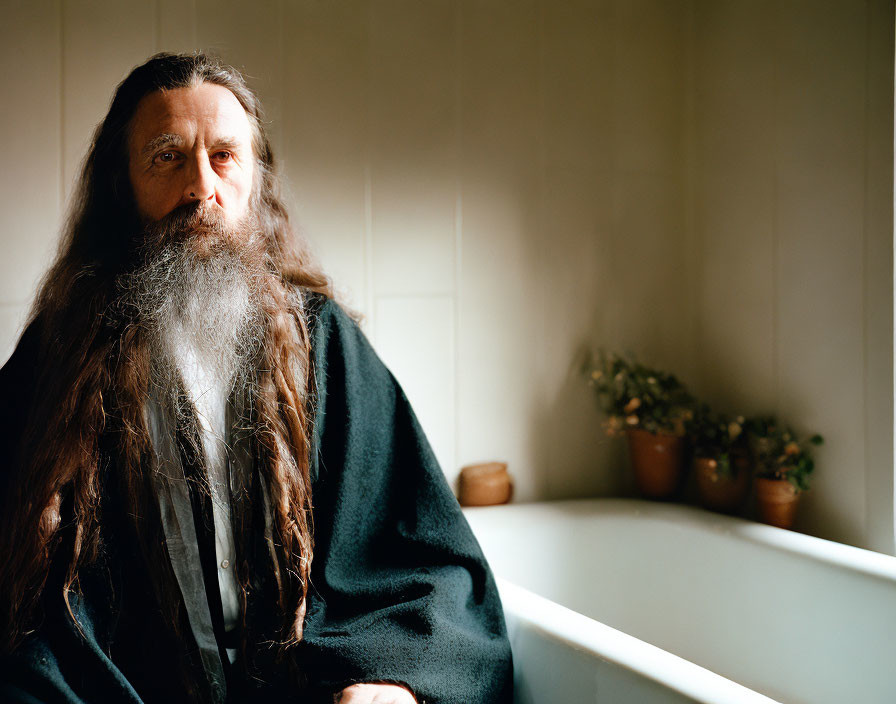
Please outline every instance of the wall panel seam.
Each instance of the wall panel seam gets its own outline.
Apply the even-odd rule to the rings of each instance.
[[[779,45],[780,39],[780,26],[781,18],[776,4],[771,16],[772,34],[772,117],[774,128],[773,134],[772,213],[772,289],[772,356],[775,414],[781,414],[781,382],[780,341],[779,337],[780,325],[780,284],[779,277],[781,269],[780,263],[781,251],[779,219],[779,189],[780,185],[779,160],[781,146],[780,133],[780,108],[779,103],[781,54]]]
[[[368,2],[366,16],[365,39],[365,93],[364,98],[365,108],[364,151],[364,195],[365,223],[364,240],[365,290],[370,334],[376,340],[376,321],[375,290],[373,253],[372,178],[371,166],[372,154],[371,98],[372,94],[372,38],[371,33],[373,22],[373,3]]]
[[[696,75],[696,6],[694,0],[688,0],[685,6],[686,17],[685,26],[685,57],[684,64],[685,76],[683,133],[685,201],[684,205],[685,233],[688,245],[687,258],[691,270],[687,278],[688,300],[690,324],[687,328],[690,333],[690,352],[696,362],[696,369],[692,364],[692,371],[699,388],[704,389],[703,369],[704,371],[703,346],[700,342],[702,334],[702,320],[700,298],[703,287],[703,249],[698,245],[703,236],[698,223],[696,199],[697,144]]]
[[[868,429],[869,407],[871,396],[868,383],[869,343],[868,305],[869,289],[867,258],[869,253],[868,232],[869,197],[868,193],[869,179],[869,135],[871,124],[870,116],[872,33],[871,18],[872,12],[869,3],[865,1],[866,20],[864,81],[863,148],[862,194],[863,192],[861,278],[862,284],[862,422],[864,474],[865,490],[862,495],[864,522],[864,543],[867,548],[871,542],[871,529],[874,524],[874,519],[869,510],[868,491],[874,487],[873,472],[869,459],[875,454],[869,451],[871,439]]]
[[[153,14],[153,42],[154,52],[157,53],[161,51],[161,19],[162,11],[161,4],[162,0],[156,0],[155,4],[155,10]]]
[[[546,262],[545,232],[546,228],[545,206],[547,183],[546,105],[545,87],[546,75],[545,0],[536,0],[538,31],[537,38],[538,44],[537,79],[536,84],[538,93],[537,110],[538,189],[536,196],[536,228],[533,249],[537,257],[536,264]],[[547,408],[548,391],[546,377],[546,328],[548,289],[546,276],[534,266],[532,273],[537,276],[538,332],[535,366],[538,385],[536,399],[542,408]],[[538,496],[552,496],[553,492],[549,486],[545,486],[552,475],[550,469],[556,466],[554,461],[555,449],[553,442],[549,439],[534,445],[535,470],[534,485]]]
[[[461,373],[460,354],[462,331],[461,313],[462,309],[463,253],[463,151],[464,137],[463,133],[464,121],[463,105],[464,75],[463,69],[464,47],[463,21],[464,17],[462,0],[455,0],[455,94],[454,99],[455,145],[455,243],[453,319],[454,327],[452,341],[454,346],[453,353],[454,366],[453,378],[454,461],[456,466],[450,469],[452,473],[459,469],[461,453],[460,430],[460,385]]]
[[[65,45],[64,0],[59,0],[58,4],[59,40],[59,135],[58,170],[59,213],[64,217],[66,180],[65,167],[65,156],[66,151],[65,136]]]

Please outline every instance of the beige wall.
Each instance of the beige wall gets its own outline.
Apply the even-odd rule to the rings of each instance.
[[[816,487],[806,501],[802,529],[857,544],[892,550],[892,7],[886,2],[754,2],[739,0],[484,1],[428,0],[213,2],[3,1],[1,94],[12,98],[0,115],[10,164],[0,177],[4,252],[0,265],[0,343],[9,353],[37,279],[47,263],[90,133],[107,108],[113,87],[134,65],[156,50],[212,49],[246,70],[266,105],[292,212],[350,302],[366,314],[365,329],[406,389],[450,479],[464,463],[495,458],[509,461],[520,499],[628,492],[623,447],[602,437],[595,405],[574,369],[576,355],[587,342],[627,350],[674,371],[709,398],[732,411],[778,410],[799,427],[826,434]]]
[[[691,245],[698,270],[694,289],[698,386],[713,402],[749,414],[769,408],[803,432],[821,432],[828,442],[820,453],[814,490],[805,495],[800,528],[814,534],[886,551],[893,551],[892,201],[893,190],[893,3],[837,0],[776,2],[706,1],[689,3],[690,91],[688,142],[692,157],[688,177],[692,196]]]

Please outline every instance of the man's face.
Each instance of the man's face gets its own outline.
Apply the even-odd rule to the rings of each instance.
[[[248,212],[255,168],[255,160],[252,147],[252,132],[248,117],[235,96],[225,87],[209,82],[197,86],[154,92],[142,98],[132,119],[129,140],[129,174],[139,213],[143,219],[152,222],[158,221],[177,207],[193,202],[201,203],[203,209],[217,210],[228,224],[236,223]]]

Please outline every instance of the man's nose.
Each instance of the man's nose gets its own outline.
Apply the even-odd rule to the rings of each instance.
[[[214,199],[216,175],[209,160],[209,156],[203,151],[191,159],[187,182],[184,191],[184,197],[189,200],[197,200],[201,201]]]

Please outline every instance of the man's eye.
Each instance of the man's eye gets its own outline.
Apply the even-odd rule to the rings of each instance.
[[[157,161],[163,163],[170,163],[176,160],[176,153],[168,151],[159,154],[156,158]]]
[[[228,151],[219,151],[213,156],[220,161],[227,161],[231,159],[232,153]]]

